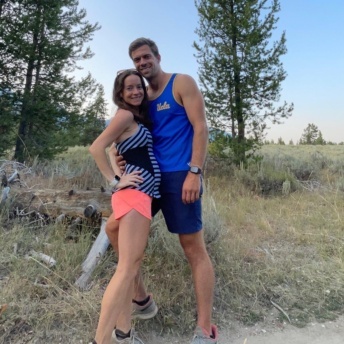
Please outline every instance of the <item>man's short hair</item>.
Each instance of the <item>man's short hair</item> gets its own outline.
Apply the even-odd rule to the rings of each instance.
[[[151,50],[155,57],[158,57],[159,55],[159,51],[157,46],[155,42],[152,40],[148,38],[141,37],[133,41],[129,46],[129,55],[131,59],[133,57],[131,56],[133,51],[136,50],[142,46],[145,45],[149,46]]]

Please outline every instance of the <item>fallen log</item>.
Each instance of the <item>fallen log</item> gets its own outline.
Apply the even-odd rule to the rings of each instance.
[[[17,189],[11,188],[11,207],[18,216],[46,216],[50,219],[54,219],[55,223],[64,223],[68,218],[72,218],[72,222],[68,225],[66,237],[69,238],[79,237],[78,228],[84,219],[88,221],[95,221],[99,224],[101,219],[101,224],[99,233],[88,254],[81,266],[82,272],[81,276],[76,280],[75,284],[79,289],[84,290],[88,288],[92,273],[105,253],[110,243],[105,231],[107,219],[112,214],[111,201],[111,191],[95,189],[89,190],[52,190],[48,189],[42,190],[29,190]],[[55,262],[49,256],[48,264],[53,265]],[[43,259],[41,253],[38,258]]]
[[[109,217],[112,212],[111,205],[111,192],[109,191],[102,192],[98,189],[86,190],[53,190],[49,189],[41,190],[30,190],[16,189],[12,188],[11,192],[14,200],[12,207],[17,208],[21,210],[25,210],[26,213],[34,211],[56,218],[61,214],[65,214],[67,216],[84,216],[89,217],[94,216],[95,211],[90,211],[93,206],[97,204],[96,211],[104,217]],[[88,207],[88,211],[84,210]]]
[[[6,200],[8,197],[10,191],[10,187],[6,186],[2,191],[1,199],[0,202],[0,206],[4,204],[6,201]]]
[[[49,266],[50,267],[54,267],[56,264],[56,260],[53,258],[47,255],[40,252],[37,252],[33,250],[31,250],[30,253],[29,258],[30,256],[39,260],[43,262]]]
[[[7,182],[10,184],[16,181],[20,181],[20,176],[17,170],[15,170],[11,176],[7,179]]]
[[[85,260],[82,264],[82,268],[83,274],[76,280],[75,285],[80,289],[85,291],[88,287],[89,283],[92,273],[106,251],[110,243],[105,231],[106,221],[107,223],[107,218],[102,218],[101,228],[99,233]]]
[[[86,218],[90,218],[94,217],[100,212],[100,208],[101,208],[99,204],[94,201],[91,201],[84,210],[84,215]]]

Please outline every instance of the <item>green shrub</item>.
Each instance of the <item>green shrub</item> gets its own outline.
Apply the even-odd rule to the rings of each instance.
[[[263,162],[260,164],[251,165],[249,168],[245,169],[242,168],[236,171],[236,176],[240,182],[247,186],[249,190],[250,190],[260,195],[284,195],[294,191],[298,189],[298,184],[296,179],[294,175],[287,170],[279,170],[275,168],[269,164]]]

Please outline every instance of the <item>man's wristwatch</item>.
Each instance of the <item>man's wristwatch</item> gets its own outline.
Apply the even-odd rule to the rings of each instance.
[[[119,182],[121,178],[117,175],[115,175],[114,179],[110,182],[110,186],[113,187],[115,187]]]
[[[189,168],[189,172],[196,174],[201,174],[202,172],[201,168],[200,168],[197,166],[193,166],[189,164],[190,170]]]

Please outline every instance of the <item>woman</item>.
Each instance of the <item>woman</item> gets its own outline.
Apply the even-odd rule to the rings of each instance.
[[[115,217],[119,222],[118,254],[119,258],[116,271],[104,293],[99,320],[94,343],[101,344],[110,344],[114,325],[116,325],[112,340],[116,343],[144,343],[136,337],[130,323],[125,319],[130,319],[134,283],[134,279],[138,271],[148,239],[151,219],[151,205],[152,197],[159,197],[160,171],[152,150],[152,138],[150,132],[144,125],[149,126],[148,103],[148,98],[143,78],[136,70],[125,70],[118,73],[114,83],[113,100],[118,107],[116,114],[108,126],[98,138],[94,141],[89,150],[101,172],[114,188],[112,199],[112,205]],[[126,159],[125,171],[122,175],[119,166],[110,167],[105,150],[115,141],[118,152]]]

